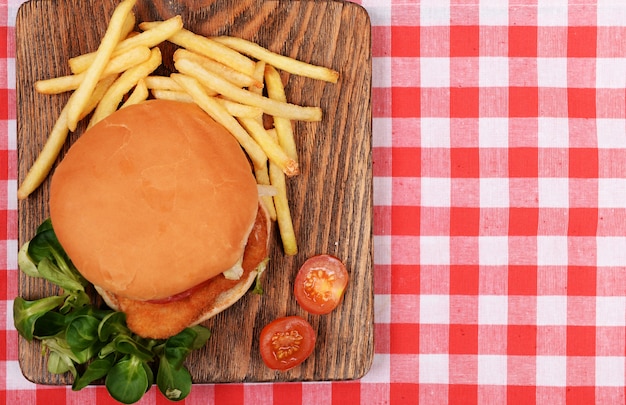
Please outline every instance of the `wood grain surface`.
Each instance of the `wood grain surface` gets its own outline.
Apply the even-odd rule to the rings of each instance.
[[[369,18],[362,7],[349,2],[312,0],[290,1],[218,0],[139,0],[135,10],[138,22],[164,19],[180,14],[187,29],[206,35],[228,34],[250,39],[276,52],[337,69],[341,77],[335,85],[282,73],[288,98],[294,103],[322,106],[324,119],[317,123],[294,123],[302,174],[288,181],[291,209],[300,250],[298,255],[289,258],[283,254],[279,238],[274,236],[269,267],[263,279],[264,295],[249,293],[235,305],[206,323],[213,333],[206,347],[192,354],[187,363],[195,383],[258,381],[300,381],[353,379],[363,376],[369,369],[373,355],[373,284],[371,106],[371,47]],[[68,95],[49,96],[36,94],[33,89],[34,80],[69,74],[68,58],[95,50],[117,1],[53,0],[32,0],[21,5],[16,20],[16,69],[19,181],[23,178],[40,150]],[[324,316],[307,315],[297,304],[292,294],[293,282],[299,266],[307,257],[320,253],[334,254],[344,260],[351,274],[351,280],[342,303],[335,312]],[[258,339],[261,328],[274,319],[286,315],[299,315],[308,319],[318,334],[314,354],[302,365],[287,372],[275,372],[265,367],[259,355]],[[19,205],[19,245],[33,237],[36,228],[48,215],[48,181]],[[71,375],[49,375],[39,344],[19,340],[19,358],[24,375],[32,381],[44,384],[71,384]],[[29,300],[57,292],[50,285],[19,274],[18,293]],[[84,122],[69,138],[61,157],[74,139],[84,131]],[[165,61],[169,61],[174,48],[170,43],[162,45]],[[173,64],[165,62],[159,74],[168,74]]]

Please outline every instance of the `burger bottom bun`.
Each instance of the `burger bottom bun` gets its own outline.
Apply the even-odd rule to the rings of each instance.
[[[160,302],[135,300],[119,296],[98,286],[93,286],[110,308],[126,313],[126,322],[129,329],[138,335],[146,338],[163,339],[173,336],[187,327],[196,325],[209,319],[236,303],[250,288],[258,274],[264,270],[267,262],[270,233],[270,219],[264,208],[259,204],[258,214],[248,240],[243,257],[242,265],[244,272],[240,280],[228,280],[221,274],[191,289],[188,295],[178,299]]]

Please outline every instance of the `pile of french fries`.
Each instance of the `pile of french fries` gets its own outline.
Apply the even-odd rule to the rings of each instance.
[[[286,178],[299,174],[297,150],[291,121],[318,121],[322,119],[321,108],[296,105],[287,101],[279,70],[313,79],[336,83],[338,79],[338,72],[328,68],[307,63],[272,52],[252,42],[236,37],[208,37],[196,34],[184,28],[182,18],[177,16],[164,21],[142,22],[138,24],[139,31],[135,30],[137,23],[133,10],[136,0],[123,0],[114,10],[105,33],[96,51],[71,58],[69,64],[72,74],[35,82],[35,91],[44,94],[72,93],[51,131],[41,152],[18,189],[18,199],[25,199],[43,182],[49,173],[70,131],[75,131],[79,121],[90,115],[89,128],[118,109],[143,101],[151,97],[195,103],[233,135],[250,158],[260,190],[266,189],[261,198],[272,219],[277,222],[285,254],[294,256],[298,249],[288,202]],[[153,73],[163,63],[159,45],[167,40],[177,46],[173,59],[176,72],[168,76],[158,76]],[[266,121],[273,123],[268,130],[265,125]]]

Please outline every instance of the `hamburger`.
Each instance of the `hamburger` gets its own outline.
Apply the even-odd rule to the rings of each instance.
[[[270,226],[268,216],[260,202],[256,181],[246,155],[232,135],[195,104],[161,100],[150,100],[119,110],[87,130],[71,147],[52,175],[49,204],[51,221],[59,241],[78,270],[92,284],[108,306],[125,313],[128,327],[142,337],[160,339],[175,335],[186,327],[203,322],[237,302],[249,289],[267,262]]]

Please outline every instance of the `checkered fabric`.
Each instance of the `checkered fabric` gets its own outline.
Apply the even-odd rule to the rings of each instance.
[[[372,19],[375,267],[375,355],[371,371],[360,381],[275,384],[196,385],[185,404],[445,404],[625,404],[626,372],[626,2],[619,0],[362,0]],[[36,386],[22,378],[17,361],[17,335],[12,325],[11,304],[16,292],[16,145],[14,58],[14,22],[19,0],[0,0],[0,184],[2,269],[0,351],[0,399],[10,403],[112,403],[102,387],[91,387],[75,394],[68,388]],[[153,388],[143,400],[145,404],[167,403]]]

